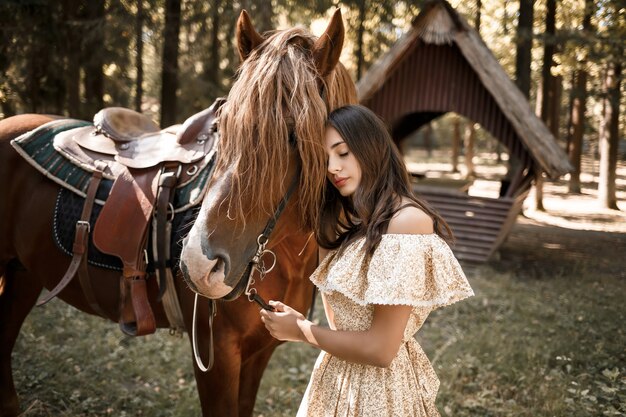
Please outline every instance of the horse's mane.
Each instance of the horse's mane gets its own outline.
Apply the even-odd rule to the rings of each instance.
[[[302,226],[310,230],[316,222],[322,199],[327,167],[323,141],[328,110],[320,94],[320,79],[310,51],[316,38],[305,30],[296,28],[272,33],[265,42],[252,52],[238,70],[238,78],[230,91],[227,101],[220,110],[220,143],[217,171],[232,170],[233,178],[228,199],[229,218],[240,217],[244,226],[246,215],[259,209],[271,216],[277,204],[266,196],[284,195],[290,182],[287,178],[290,150],[289,133],[294,132],[302,166],[300,175],[299,194],[300,211],[303,215]],[[357,102],[355,87],[344,66],[339,64],[323,81],[325,85],[327,103],[330,109]],[[272,184],[272,189],[262,188],[261,184]]]

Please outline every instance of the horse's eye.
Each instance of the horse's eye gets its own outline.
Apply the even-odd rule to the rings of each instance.
[[[295,147],[297,142],[297,140],[295,132],[294,133],[293,131],[289,133],[289,142],[288,142],[290,146]]]

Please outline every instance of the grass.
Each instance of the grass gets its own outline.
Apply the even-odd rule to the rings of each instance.
[[[598,274],[592,265],[575,265],[568,270],[557,268],[555,274],[538,279],[488,266],[477,269],[470,280],[477,296],[433,313],[417,336],[442,380],[437,405],[444,416],[561,416],[626,415],[626,376],[624,288],[624,275]],[[15,380],[26,416],[194,416],[200,413],[191,366],[190,350],[187,341],[175,338],[162,331],[146,338],[130,339],[123,337],[114,324],[82,314],[60,302],[55,302],[45,308],[34,310],[27,320],[14,353]],[[289,343],[277,349],[264,376],[257,400],[255,416],[294,416],[318,351],[302,344]]]

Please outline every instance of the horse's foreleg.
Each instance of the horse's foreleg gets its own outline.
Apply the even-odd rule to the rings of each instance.
[[[194,362],[194,370],[202,411],[203,417],[234,417],[239,415],[238,409],[239,378],[241,366],[241,357],[239,343],[235,337],[231,337],[227,334],[220,334],[215,343],[215,361],[212,369],[205,373],[199,370]],[[205,332],[203,336],[199,336],[201,346],[208,346],[208,339]],[[206,352],[202,352],[203,359],[207,364]]]
[[[276,347],[276,343],[260,351],[255,353],[244,361],[241,368],[240,378],[239,401],[239,417],[249,417],[253,415],[254,407],[256,398],[263,374]]]
[[[26,270],[16,261],[12,261],[6,265],[0,288],[0,388],[0,417],[17,416],[19,412],[19,403],[13,380],[11,362],[11,354],[20,330],[24,320],[34,305],[43,286],[40,282],[29,278]]]

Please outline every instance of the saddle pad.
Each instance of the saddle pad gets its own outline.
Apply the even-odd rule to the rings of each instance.
[[[58,194],[55,208],[53,228],[55,243],[60,250],[71,257],[74,238],[75,226],[81,215],[84,199],[66,189],[62,188]],[[178,268],[178,263],[182,249],[182,240],[189,231],[197,214],[198,208],[191,208],[176,214],[172,222],[172,235],[170,244],[173,267]],[[114,270],[122,271],[122,263],[118,257],[105,254],[99,251],[94,245],[92,239],[89,239],[88,254],[88,262],[92,265]],[[98,190],[97,197],[105,200],[113,183],[109,181],[103,181]],[[150,227],[148,245],[148,272],[154,272],[153,258],[151,249],[152,245],[151,227]],[[95,204],[90,219],[92,229],[103,207]]]
[[[58,184],[84,198],[89,184],[91,172],[78,165],[57,151],[53,145],[54,137],[58,134],[66,131],[92,125],[91,123],[73,119],[62,119],[49,122],[13,140],[11,144],[22,157],[40,172]],[[177,186],[174,197],[174,204],[175,213],[179,213],[197,205],[201,202],[204,195],[215,164],[215,156],[188,181]],[[102,183],[108,183],[109,190],[112,183],[111,179],[103,179]],[[96,198],[96,205],[103,205],[104,199]]]

